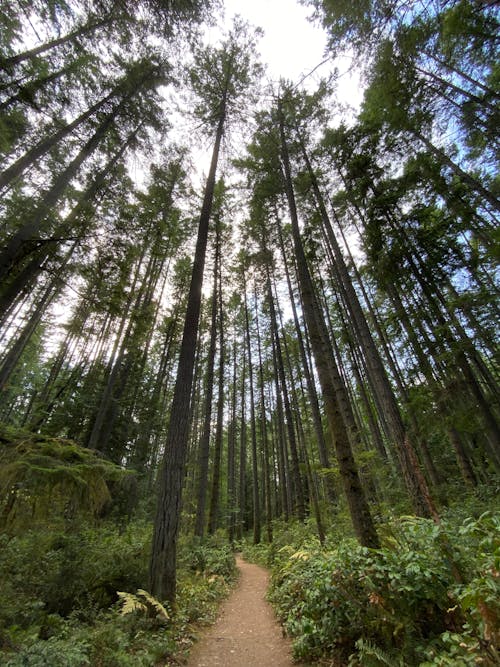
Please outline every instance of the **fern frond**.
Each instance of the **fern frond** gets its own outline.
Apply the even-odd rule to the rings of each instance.
[[[169,620],[170,617],[165,607],[153,596],[149,593],[143,589],[137,589],[137,595],[141,596],[145,600],[148,607],[156,612],[156,617],[165,620]]]
[[[121,598],[122,602],[121,615],[126,615],[138,611],[145,613],[147,613],[148,609],[146,605],[135,595],[130,593],[125,592],[117,591],[117,595]]]
[[[378,667],[381,665],[388,667],[404,667],[404,663],[397,657],[390,654],[376,644],[362,638],[357,641],[355,645],[358,651],[358,656],[356,656],[364,667]]]

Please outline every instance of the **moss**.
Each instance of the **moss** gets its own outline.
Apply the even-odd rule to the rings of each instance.
[[[57,516],[71,518],[83,513],[97,516],[111,500],[110,483],[116,488],[134,473],[99,457],[95,451],[84,448],[71,441],[15,429],[0,424],[0,509],[3,527],[15,531],[29,515],[30,521]]]

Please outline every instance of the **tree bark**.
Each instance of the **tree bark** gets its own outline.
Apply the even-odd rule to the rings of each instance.
[[[227,86],[222,97],[212,157],[199,222],[196,246],[176,380],[163,461],[160,472],[158,501],[154,526],[150,573],[150,589],[153,595],[161,600],[167,599],[174,604],[176,592],[176,554],[181,508],[182,491],[188,442],[189,412],[195,355],[200,312],[201,297],[209,224],[212,208],[216,177],[216,173],[226,114]]]
[[[342,481],[348,504],[355,533],[362,544],[369,547],[378,547],[379,543],[377,534],[359,477],[343,415],[343,412],[351,411],[346,390],[342,382],[332,353],[329,349],[329,343],[324,321],[317,303],[302,243],[293,188],[288,150],[284,127],[283,111],[278,108],[281,144],[281,154],[284,176],[284,182],[292,226],[292,232],[299,276],[299,284],[302,295],[308,329],[324,400],[328,420],[334,442]],[[357,434],[351,433],[353,439],[357,438]]]

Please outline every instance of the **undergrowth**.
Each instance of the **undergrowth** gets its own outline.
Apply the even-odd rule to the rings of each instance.
[[[229,547],[207,541],[201,546],[183,537],[180,544],[177,607],[174,612],[148,596],[146,590],[151,534],[151,522],[136,520],[120,531],[111,523],[87,527],[71,533],[43,529],[12,537],[0,535],[0,664],[10,667],[78,667],[86,665],[93,667],[115,667],[164,665],[192,644],[195,624],[210,622],[214,618],[218,602],[226,594],[235,574],[234,557]],[[127,607],[123,602],[135,598],[144,602],[143,609]]]
[[[490,510],[478,514],[477,507],[450,510],[439,527],[429,520],[412,517],[401,517],[381,525],[382,548],[373,550],[362,547],[353,539],[342,539],[332,531],[325,547],[321,547],[306,525],[274,526],[275,542],[271,545],[244,545],[245,557],[272,567],[272,583],[269,596],[288,635],[293,638],[294,654],[297,659],[326,661],[325,664],[354,667],[377,667],[383,665],[399,667],[464,667],[475,665],[491,666],[499,664],[500,614],[500,514]]]

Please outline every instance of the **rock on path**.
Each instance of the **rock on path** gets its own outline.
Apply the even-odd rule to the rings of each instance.
[[[222,603],[218,619],[207,631],[193,648],[188,659],[187,667],[292,667],[293,663],[289,641],[284,638],[272,609],[265,599],[270,577],[265,569],[237,558],[237,565],[240,570],[240,582],[227,600]]]

